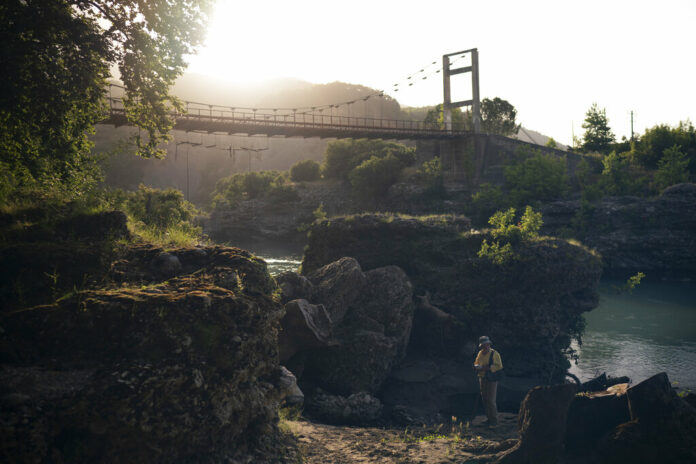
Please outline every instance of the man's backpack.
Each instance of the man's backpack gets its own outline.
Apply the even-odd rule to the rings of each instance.
[[[502,380],[504,376],[503,368],[499,370],[494,372],[489,370],[485,372],[485,377],[487,381],[495,382]],[[495,351],[492,348],[489,358],[489,369],[492,365]]]

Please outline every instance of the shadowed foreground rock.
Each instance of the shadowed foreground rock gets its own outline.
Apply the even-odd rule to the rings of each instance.
[[[405,273],[394,265],[363,272],[358,262],[351,258],[342,258],[315,271],[306,278],[293,273],[279,275],[278,280],[284,298],[303,298],[318,305],[313,308],[325,308],[334,338],[322,348],[316,333],[329,334],[324,325],[326,317],[322,311],[315,311],[320,317],[321,324],[308,323],[304,326],[290,330],[281,339],[288,338],[293,343],[286,343],[282,346],[312,345],[316,348],[294,352],[287,365],[297,375],[303,391],[311,398],[313,389],[319,388],[328,392],[323,396],[340,395],[337,401],[309,401],[320,416],[332,417],[334,422],[339,421],[342,415],[328,411],[351,395],[365,392],[372,395],[379,390],[393,366],[403,358],[409,338],[413,315],[412,286]],[[294,307],[304,299],[287,302],[288,316],[295,311]],[[345,416],[355,424],[357,416],[351,413]],[[317,325],[324,327],[320,332],[309,327]],[[308,340],[308,332],[312,332],[313,340]],[[327,413],[320,411],[327,404]],[[307,322],[306,314],[301,318]]]
[[[696,463],[696,408],[676,395],[665,373],[660,373],[628,389],[627,396],[631,420],[615,427],[601,442],[599,452],[602,463],[630,462],[635,463],[667,462],[677,464]]]
[[[495,463],[500,464],[556,464],[564,453],[564,443],[568,408],[575,395],[575,385],[565,384],[548,387],[536,387],[528,392],[520,407],[519,417],[520,435],[520,440],[516,446],[504,453]]]
[[[242,250],[220,247],[174,250],[168,253],[181,264],[165,272],[180,274],[161,282],[161,266],[174,261],[156,247],[138,247],[126,250],[112,268],[111,275],[124,283],[120,288],[79,292],[57,303],[4,313],[0,322],[0,406],[3,414],[0,426],[0,462],[92,463],[97,462],[222,462],[264,447],[277,436],[277,403],[281,391],[275,384],[283,377],[278,365],[277,330],[283,308],[268,296],[273,284],[263,263]]]

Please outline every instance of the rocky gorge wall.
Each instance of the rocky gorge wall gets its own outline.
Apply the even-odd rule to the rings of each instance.
[[[583,203],[579,200],[553,202],[542,208],[544,223],[543,232],[559,236],[575,222],[578,232],[574,232],[585,244],[597,250],[603,256],[604,266],[608,273],[623,277],[642,271],[652,277],[667,277],[696,280],[696,184],[685,183],[668,187],[656,198],[642,198],[631,196],[607,197],[593,203]]]

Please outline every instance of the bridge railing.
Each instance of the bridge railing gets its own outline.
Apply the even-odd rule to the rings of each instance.
[[[270,113],[245,109],[238,109],[191,102],[184,102],[184,111],[178,111],[172,108],[170,115],[178,120],[194,120],[281,126],[312,128],[359,129],[389,130],[415,132],[445,132],[439,128],[421,121],[388,119],[327,114],[312,112],[299,112],[275,111]],[[108,97],[109,107],[112,116],[116,115],[125,116],[125,109],[122,98],[117,97]]]

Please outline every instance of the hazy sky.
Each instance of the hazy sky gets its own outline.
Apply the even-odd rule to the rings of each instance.
[[[317,83],[340,81],[388,90],[430,64],[429,72],[441,66],[442,54],[473,48],[479,49],[481,98],[498,96],[511,102],[518,109],[518,120],[526,127],[536,130],[570,144],[572,125],[579,137],[586,109],[594,102],[605,108],[616,137],[630,136],[630,110],[634,111],[634,130],[639,133],[658,123],[674,124],[689,117],[696,124],[696,0],[570,1],[504,1],[434,0],[426,1],[390,0],[328,0],[256,1],[218,0],[205,47],[191,60],[190,71],[224,77],[236,81],[258,81],[276,77],[292,77]],[[442,102],[442,74],[434,74],[401,92],[387,92],[405,106],[433,105]],[[454,99],[470,96],[470,84],[466,73],[453,82]]]

